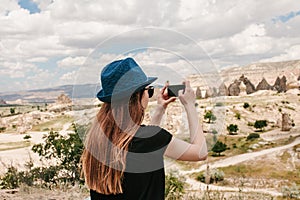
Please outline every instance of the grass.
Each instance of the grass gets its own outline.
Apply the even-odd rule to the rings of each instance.
[[[268,161],[264,161],[258,162],[253,163],[239,164],[233,166],[223,167],[218,169],[222,170],[225,174],[225,180],[226,178],[243,177],[257,179],[258,177],[267,180],[273,180],[275,179],[279,181],[285,181],[291,184],[293,183],[300,184],[300,168],[295,169],[297,170],[290,169],[290,170],[286,168],[285,163],[279,162],[275,160],[270,161],[269,159]]]
[[[66,123],[71,123],[75,120],[72,117],[63,115],[61,116],[59,116],[49,121],[36,125],[35,124],[32,128],[32,131],[47,131],[51,130],[56,131],[60,131]]]
[[[32,144],[28,141],[20,141],[18,142],[14,142],[0,143],[0,151],[3,151],[17,149],[27,147],[28,147]]]

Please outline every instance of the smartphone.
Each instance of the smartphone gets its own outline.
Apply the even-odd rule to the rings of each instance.
[[[185,90],[185,85],[181,84],[182,85],[169,85],[167,89],[168,89],[168,96],[171,97],[177,97],[178,95],[178,91],[181,90]]]

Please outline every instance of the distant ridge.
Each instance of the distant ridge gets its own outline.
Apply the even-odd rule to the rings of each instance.
[[[0,93],[0,99],[2,99],[5,101],[14,101],[21,100],[30,103],[34,103],[53,102],[56,100],[59,95],[64,94],[71,98],[91,98],[95,97],[95,91],[98,91],[100,87],[99,84],[83,84],[81,85],[64,85],[56,87],[30,90],[15,92],[6,92]]]
[[[249,79],[256,86],[264,79],[268,83],[273,86],[277,77],[285,76],[287,80],[287,85],[292,85],[296,83],[300,80],[300,60],[293,60],[291,61],[273,62],[255,63],[244,66],[226,68],[219,71],[219,73],[223,83],[228,87],[231,83],[238,79],[243,75]],[[15,92],[6,92],[0,93],[0,98],[7,102],[21,100],[25,102],[31,103],[48,102],[54,102],[60,94],[64,94],[71,98],[92,98],[96,97],[96,93],[100,88],[99,84],[79,84],[77,85],[64,85],[56,87]],[[192,85],[197,86],[201,86],[201,77],[193,76],[191,81]]]

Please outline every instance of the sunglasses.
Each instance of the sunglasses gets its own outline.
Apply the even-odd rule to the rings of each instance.
[[[148,90],[149,99],[150,98],[153,96],[154,92],[154,87],[152,86],[147,87],[149,88],[144,88],[144,90]]]

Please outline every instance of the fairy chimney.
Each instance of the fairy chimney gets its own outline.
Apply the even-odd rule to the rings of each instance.
[[[256,91],[255,87],[248,78],[243,75],[242,75],[239,80],[243,82],[245,84],[246,88],[246,93],[249,94],[254,93]]]
[[[7,103],[2,99],[0,99],[0,105],[6,105]]]
[[[286,92],[287,90],[287,86],[286,84],[287,80],[285,76],[284,76],[281,78],[277,77],[277,78],[274,84],[273,88],[279,92]]]
[[[259,90],[271,90],[272,88],[272,86],[267,82],[265,78],[263,78],[259,83],[256,88],[257,92]]]
[[[56,101],[57,104],[68,104],[72,102],[70,98],[64,94],[62,94],[59,96],[58,97]]]
[[[278,92],[286,92],[287,90],[287,86],[286,82],[287,82],[286,76],[283,76],[280,81],[280,91]]]
[[[229,97],[230,96],[238,96],[240,92],[240,87],[239,89],[240,81],[236,80],[235,79],[234,83],[230,84],[228,88]]]
[[[218,95],[221,96],[228,96],[228,90],[225,84],[223,83],[222,83],[219,88],[219,92]]]
[[[202,98],[200,87],[197,87],[196,92],[196,98],[198,99]]]
[[[292,123],[290,118],[288,114],[286,113],[282,113],[282,129],[280,130],[285,131],[289,131],[292,127]]]

